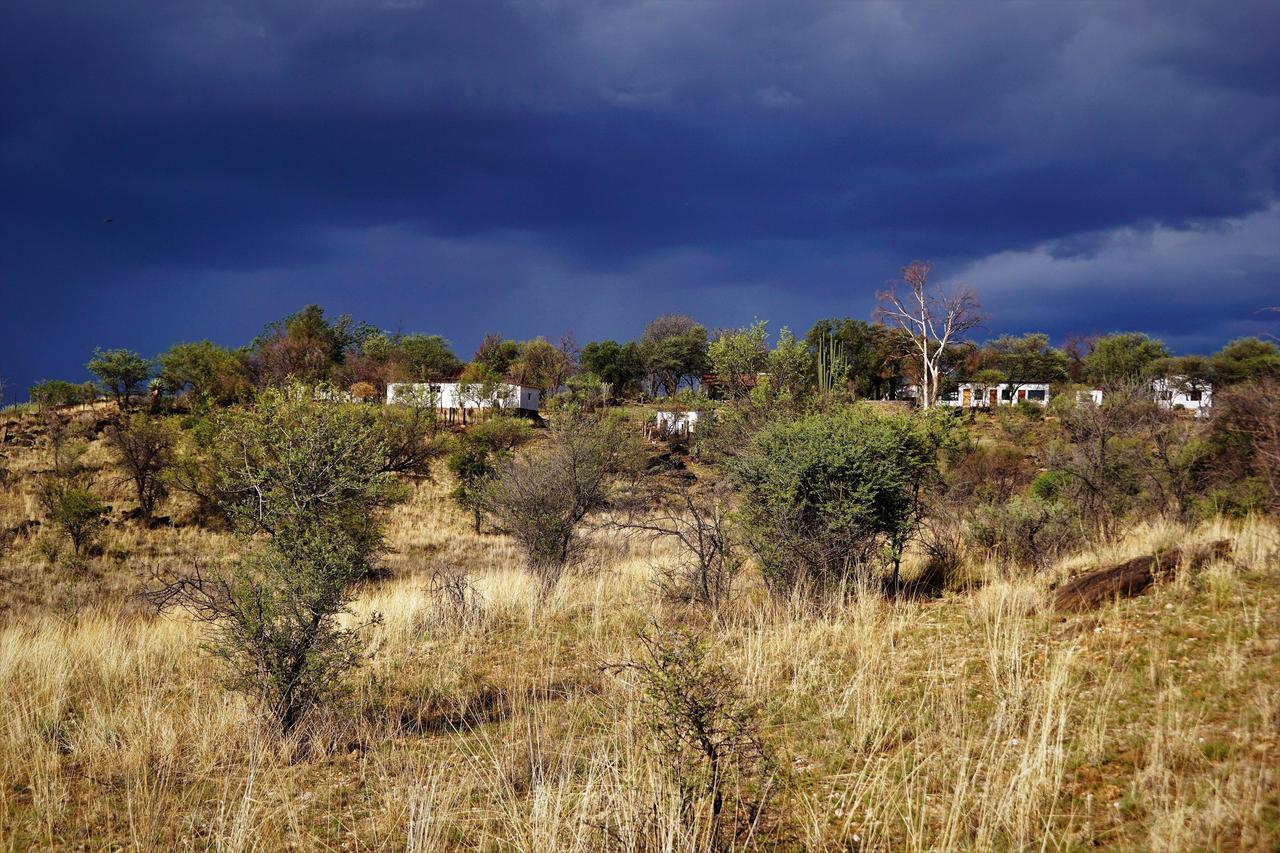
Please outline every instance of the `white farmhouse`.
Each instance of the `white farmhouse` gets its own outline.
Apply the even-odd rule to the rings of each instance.
[[[1050,397],[1050,385],[1046,383],[987,383],[965,382],[960,383],[956,391],[940,397],[938,401],[939,405],[968,409],[973,408],[993,408],[1000,405],[1009,405],[1025,401],[1043,406],[1047,405]]]
[[[1191,380],[1185,377],[1175,376],[1155,379],[1151,384],[1151,392],[1157,405],[1165,409],[1182,409],[1193,412],[1197,418],[1206,416],[1212,408],[1212,383]],[[1095,405],[1101,405],[1105,392],[1104,388],[1096,387],[1086,392],[1079,392],[1076,398],[1082,402],[1090,401]]]
[[[1181,408],[1195,413],[1198,418],[1212,407],[1212,387],[1210,383],[1189,381],[1186,377],[1174,377],[1153,379],[1152,388],[1156,403],[1162,408],[1171,409]]]
[[[493,408],[537,412],[540,406],[540,390],[532,387],[505,383],[436,382],[432,383],[392,383],[387,386],[387,404],[404,403],[434,404],[435,408],[443,410],[472,410]]]

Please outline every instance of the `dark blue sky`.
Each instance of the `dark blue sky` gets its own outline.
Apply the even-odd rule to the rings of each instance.
[[[802,330],[820,315],[870,316],[875,290],[910,258],[932,258],[939,278],[970,283],[991,318],[988,331],[1086,332],[1136,328],[1162,336],[1178,350],[1212,349],[1233,336],[1277,329],[1277,316],[1256,311],[1280,303],[1280,7],[1276,2],[843,3],[418,0],[174,1],[55,0],[9,4],[0,29],[0,361],[10,400],[39,377],[79,378],[93,346],[126,346],[150,355],[181,339],[243,344],[267,322],[312,301],[393,330],[442,332],[465,357],[489,329],[519,338],[574,330],[579,340],[635,336],[655,313],[688,311],[713,328],[764,318]]]

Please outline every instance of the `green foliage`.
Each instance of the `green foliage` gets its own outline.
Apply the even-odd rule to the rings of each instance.
[[[830,368],[843,365],[843,370],[833,369],[830,378],[832,388],[841,387],[847,382],[855,394],[861,397],[876,399],[886,397],[895,386],[902,383],[899,365],[904,342],[902,331],[849,318],[818,320],[803,339],[809,349],[816,356],[826,350],[825,359]]]
[[[1280,380],[1280,348],[1273,343],[1255,338],[1242,338],[1230,342],[1211,358],[1214,379],[1224,387],[1245,382],[1265,379]]]
[[[765,427],[752,441],[749,452],[733,462],[734,473],[747,494],[745,513],[749,543],[757,555],[772,587],[785,590],[800,584],[835,585],[864,570],[882,548],[888,549],[896,571],[902,551],[920,523],[924,485],[936,472],[938,452],[948,430],[943,421],[906,415],[882,416],[856,406]]]
[[[473,355],[472,365],[483,369],[484,375],[499,381],[505,378],[521,354],[521,347],[518,342],[503,338],[499,333],[491,333],[486,335]]]
[[[404,498],[406,492],[384,468],[385,454],[375,416],[365,407],[315,402],[308,390],[295,385],[287,391],[264,391],[252,409],[222,411],[214,416],[214,437],[206,451],[214,498],[251,547],[226,576],[184,578],[159,593],[160,600],[183,603],[214,628],[213,651],[227,663],[231,685],[256,695],[285,734],[291,731],[312,710],[334,694],[347,670],[359,661],[358,628],[344,625],[343,619],[355,582],[367,576],[384,547],[381,510]]]
[[[766,368],[770,376],[770,384],[775,390],[800,398],[812,388],[814,369],[813,357],[804,342],[796,339],[789,329],[784,326],[780,331],[774,349],[769,353]]]
[[[1104,385],[1115,385],[1133,382],[1146,377],[1153,362],[1170,356],[1170,352],[1163,342],[1139,332],[1127,332],[1109,335],[1098,339],[1083,360],[1083,366],[1086,377],[1092,382]]]
[[[43,408],[54,408],[81,404],[93,400],[96,394],[96,388],[92,383],[76,384],[62,380],[45,380],[31,387],[28,393],[31,400]]]
[[[661,316],[650,322],[643,333],[639,345],[641,355],[650,378],[652,392],[660,390],[667,395],[674,394],[681,384],[689,384],[706,371],[708,342],[706,329],[688,316],[671,314]]]
[[[758,320],[750,326],[742,329],[721,332],[707,347],[707,358],[719,384],[731,399],[742,398],[756,383],[757,374],[764,371],[769,363],[770,355],[767,345],[767,322]]]
[[[137,413],[114,424],[107,430],[107,440],[117,463],[133,487],[141,518],[146,522],[151,519],[157,505],[167,494],[165,475],[174,462],[177,437],[171,425],[162,419],[150,417],[144,413]]]
[[[515,383],[539,389],[543,393],[558,388],[570,374],[573,366],[569,354],[554,346],[544,338],[539,337],[521,345],[519,358],[509,368],[510,376]]]
[[[1004,335],[987,342],[980,351],[981,367],[994,371],[1001,381],[1011,383],[1015,392],[1019,386],[1029,383],[1052,383],[1066,380],[1069,375],[1068,370],[1069,362],[1066,353],[1049,345],[1048,335],[1040,333],[1031,333],[1019,337]]]
[[[402,364],[406,379],[418,382],[451,379],[461,371],[463,365],[453,352],[448,341],[439,335],[411,334],[398,338],[394,343]]]
[[[644,359],[639,346],[633,342],[622,344],[612,340],[587,343],[582,349],[579,360],[582,369],[610,387],[610,394],[615,399],[626,399],[632,397],[638,390],[646,372]]]
[[[334,378],[335,369],[351,354],[359,353],[360,343],[378,331],[367,324],[356,324],[347,314],[330,323],[320,305],[308,305],[301,310],[267,326],[252,344],[252,362],[260,384],[282,387],[292,380],[312,384],[326,382]]]
[[[98,496],[72,478],[49,475],[41,480],[37,492],[39,500],[50,522],[64,533],[71,541],[75,554],[81,557],[93,543],[106,524],[107,507]]]
[[[203,398],[224,405],[243,399],[249,393],[249,383],[243,361],[236,354],[209,341],[177,344],[158,357],[159,378],[163,386],[169,393],[176,394],[187,391],[197,399]]]
[[[494,462],[492,449],[483,442],[462,438],[446,458],[447,465],[455,480],[455,485],[449,494],[460,507],[472,514],[475,533],[480,533],[484,502],[484,496],[488,485],[497,472]]]
[[[433,402],[428,400],[404,404],[379,407],[376,411],[378,441],[384,452],[383,471],[423,479],[431,479],[432,465],[445,451],[445,445],[438,433],[438,412]]]
[[[123,407],[128,404],[129,398],[141,390],[151,375],[152,363],[131,350],[117,349],[108,350],[96,349],[93,357],[86,365],[86,369],[95,376],[105,392],[111,394]]]

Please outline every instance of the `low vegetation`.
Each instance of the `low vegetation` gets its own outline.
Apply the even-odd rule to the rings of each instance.
[[[437,337],[389,335],[309,309],[273,325],[239,355],[197,343],[170,351],[144,404],[139,363],[116,350],[97,355],[110,401],[45,382],[33,408],[0,421],[0,846],[14,848],[538,850],[923,849],[1275,849],[1280,837],[1280,542],[1276,441],[1280,413],[1267,348],[1233,345],[1206,362],[1220,379],[1212,418],[1164,408],[1150,395],[1150,365],[1172,357],[1140,335],[1072,354],[1038,339],[913,354],[941,386],[963,365],[1026,378],[1023,359],[1066,375],[1079,368],[1116,374],[1100,407],[1065,390],[1050,403],[965,413],[857,399],[893,385],[876,353],[897,333],[884,326],[831,321],[804,342],[786,333],[771,350],[762,324],[712,337],[686,316],[661,317],[635,344],[592,343],[574,380],[571,346],[489,339],[464,367]],[[487,382],[517,376],[562,388],[536,418],[496,410],[457,424],[427,406],[375,404],[390,378],[435,378],[462,370]],[[711,412],[693,431],[653,429],[658,410]],[[711,364],[721,400],[694,397],[686,385]]]

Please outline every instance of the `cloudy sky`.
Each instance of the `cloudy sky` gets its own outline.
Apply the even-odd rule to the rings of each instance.
[[[181,339],[243,344],[268,321],[313,301],[393,330],[442,332],[465,356],[488,330],[520,338],[573,330],[579,340],[635,336],[656,312],[688,311],[714,329],[762,318],[803,330],[819,316],[869,317],[876,289],[911,258],[933,259],[938,278],[971,284],[990,317],[987,332],[1146,330],[1185,352],[1280,326],[1262,307],[1280,304],[1280,10],[1276,2],[891,2],[358,0],[56,0],[9,4],[0,36],[0,370],[20,396],[39,377],[79,378],[93,346],[126,346],[150,355]]]

